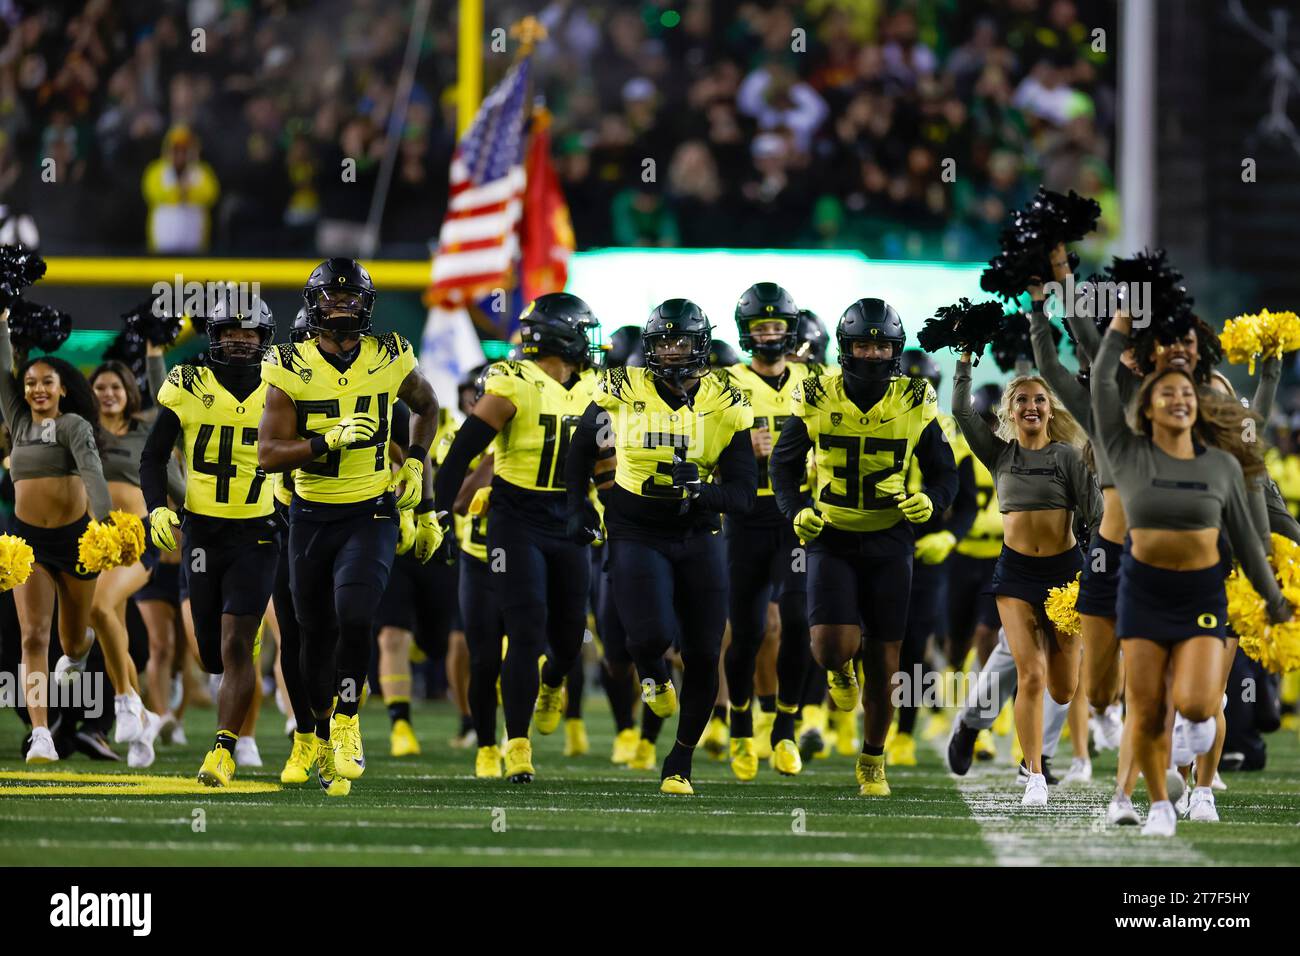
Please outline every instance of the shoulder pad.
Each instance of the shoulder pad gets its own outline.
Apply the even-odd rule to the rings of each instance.
[[[801,390],[804,403],[812,407],[819,407],[819,403],[825,400],[827,395],[820,371],[810,374],[801,381],[797,387]]]

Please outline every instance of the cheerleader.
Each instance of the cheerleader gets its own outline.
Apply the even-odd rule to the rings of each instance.
[[[1081,455],[1084,431],[1039,376],[1019,376],[1006,387],[1000,411],[1001,427],[997,435],[971,408],[970,352],[960,357],[954,382],[953,413],[972,451],[993,475],[1003,523],[1004,544],[990,585],[1017,669],[1016,725],[1028,772],[1023,805],[1045,806],[1049,795],[1043,769],[1043,695],[1045,688],[1059,705],[1071,702],[1077,685],[1080,647],[1077,638],[1057,632],[1042,610],[1050,588],[1068,584],[1082,568],[1082,557],[1072,528],[1076,513],[1091,527],[1101,516],[1101,497]]]
[[[113,505],[104,477],[96,436],[94,399],[84,378],[67,362],[47,355],[27,360],[13,377],[14,356],[6,309],[0,315],[0,409],[14,439],[9,471],[15,487],[14,533],[26,540],[34,552],[35,566],[28,580],[14,589],[22,643],[22,664],[28,686],[48,685],[48,656],[52,621],[57,597],[60,641],[66,653],[56,666],[56,680],[83,670],[93,642],[89,626],[97,574],[86,569],[79,559],[79,541],[92,516],[98,520],[106,519]],[[45,694],[29,695],[28,708],[33,728],[27,763],[50,763],[59,759],[49,728]]]
[[[1266,601],[1271,622],[1288,621],[1293,611],[1280,592],[1250,518],[1243,467],[1255,478],[1264,468],[1257,446],[1242,441],[1239,408],[1206,390],[1198,394],[1191,369],[1171,365],[1146,377],[1138,393],[1132,424],[1127,420],[1115,376],[1132,322],[1122,310],[1112,321],[1098,352],[1092,383],[1092,412],[1127,518],[1130,537],[1122,557],[1117,606],[1117,637],[1124,642],[1126,706],[1130,718],[1134,760],[1146,779],[1152,803],[1143,834],[1173,836],[1177,819],[1164,782],[1171,752],[1165,721],[1170,702],[1183,721],[1180,748],[1197,757],[1213,748],[1223,688],[1222,665],[1227,609],[1219,536],[1222,526],[1251,583]]]

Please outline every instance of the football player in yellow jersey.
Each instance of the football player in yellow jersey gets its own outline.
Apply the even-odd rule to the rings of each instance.
[[[488,547],[494,594],[502,609],[509,642],[500,677],[507,734],[505,775],[514,783],[530,783],[535,773],[528,731],[534,716],[539,733],[548,734],[558,728],[565,709],[565,678],[579,655],[585,632],[589,563],[586,552],[565,537],[564,467],[574,427],[590,400],[590,379],[579,374],[588,361],[599,324],[584,300],[566,293],[549,293],[538,298],[520,314],[522,360],[497,362],[487,369],[483,396],[461,427],[437,475],[435,499],[440,510],[451,510],[471,461],[495,442]],[[538,661],[543,652],[548,655],[539,680]]]
[[[744,514],[755,505],[757,472],[749,430],[754,425],[752,409],[739,390],[708,369],[712,326],[700,308],[686,299],[669,299],[652,311],[643,334],[645,368],[610,368],[599,373],[593,401],[575,432],[568,465],[569,533],[574,541],[591,542],[600,523],[587,493],[598,455],[612,447],[617,457],[614,484],[605,498],[604,524],[608,532],[610,571],[618,612],[642,685],[642,701],[663,718],[677,710],[677,695],[663,656],[677,636],[686,676],[675,742],[661,767],[661,791],[690,795],[692,755],[710,718],[718,688],[718,664],[726,615],[725,552],[719,532],[719,513]]]
[[[157,397],[159,412],[141,455],[141,485],[150,513],[150,536],[157,547],[168,552],[177,548],[176,529],[180,528],[195,638],[205,671],[223,675],[217,702],[217,732],[214,747],[206,756],[197,779],[207,786],[228,786],[235,773],[234,750],[252,702],[257,678],[253,655],[254,640],[270,599],[279,549],[279,523],[274,516],[270,482],[258,463],[257,428],[267,392],[259,371],[262,357],[275,332],[271,310],[258,297],[245,304],[234,293],[217,301],[207,320],[208,366],[184,364],[173,367]],[[177,438],[182,436],[187,473],[183,520],[167,506],[166,466]]]
[[[853,303],[840,318],[836,332],[841,370],[807,377],[793,393],[791,417],[773,453],[769,469],[779,506],[808,548],[808,600],[813,657],[832,676],[831,696],[839,709],[851,709],[858,695],[854,659],[864,654],[866,722],[857,773],[861,795],[889,795],[882,752],[892,717],[891,679],[898,669],[900,646],[905,630],[915,541],[911,527],[947,510],[958,488],[954,458],[937,420],[937,396],[928,382],[899,375],[905,332],[899,314],[881,299],[865,298]],[[913,456],[918,460],[924,484],[921,491],[907,493],[904,479]],[[803,490],[808,450],[815,449],[816,486],[811,497]]]
[[[417,511],[415,550],[426,561],[441,541],[441,528],[433,511],[424,464],[437,428],[437,404],[431,387],[418,370],[411,344],[395,333],[370,334],[375,292],[368,272],[355,260],[336,258],[321,263],[311,274],[303,291],[308,329],[316,337],[268,351],[261,370],[269,388],[257,440],[259,461],[267,471],[294,471],[294,492],[289,514],[290,588],[303,636],[303,669],[315,722],[318,780],[329,795],[344,795],[366,766],[357,713],[368,668],[375,613],[390,575],[398,538],[398,509]],[[399,396],[410,409],[410,454],[395,477],[389,467],[390,410]]]
[[[740,780],[752,780],[758,770],[758,746],[753,737],[754,667],[766,632],[769,601],[778,601],[782,629],[777,659],[777,716],[770,730],[771,765],[783,774],[796,774],[803,768],[794,733],[805,676],[810,663],[805,564],[795,558],[799,544],[788,521],[779,512],[768,472],[769,457],[791,412],[791,394],[805,377],[822,371],[819,365],[787,362],[786,354],[796,350],[799,342],[799,312],[791,295],[776,283],[759,282],[745,291],[734,308],[740,347],[751,355],[751,362],[734,364],[723,375],[744,395],[753,409],[754,425],[749,434],[758,467],[757,502],[752,512],[728,516],[726,527],[731,641],[723,658],[730,704],[731,768]]]
[[[947,588],[948,560],[958,540],[968,532],[977,514],[975,481],[968,453],[965,460],[958,459],[956,440],[961,434],[954,419],[939,412],[937,419],[953,451],[958,473],[957,492],[947,512],[936,511],[929,521],[911,526],[916,539],[913,566],[912,590],[899,668],[912,691],[897,708],[897,732],[888,746],[887,765],[916,766],[914,730],[927,668],[926,653],[931,637],[942,638],[947,622],[943,603]],[[937,392],[941,382],[940,367],[931,355],[919,349],[908,349],[903,352],[901,365],[904,376],[928,381]],[[926,730],[926,740],[947,733],[945,708],[931,714],[931,721]],[[923,483],[918,461],[914,456],[907,473],[907,492],[912,493],[921,490]],[[944,701],[942,707],[957,706],[957,701]],[[949,664],[960,668],[961,660]]]

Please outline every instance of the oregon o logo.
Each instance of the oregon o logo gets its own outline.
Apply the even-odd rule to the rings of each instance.
[[[1202,613],[1197,619],[1198,626],[1209,629],[1213,629],[1217,627],[1217,617],[1211,613]]]

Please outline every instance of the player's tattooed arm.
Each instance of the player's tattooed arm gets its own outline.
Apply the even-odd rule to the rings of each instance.
[[[292,400],[284,391],[273,385],[268,385],[265,406],[258,430],[258,464],[266,473],[290,471],[307,463],[323,454],[313,448],[312,440],[300,438],[298,434],[296,409]]]
[[[399,387],[398,396],[410,409],[409,446],[421,460],[428,457],[428,453],[436,436],[438,427],[438,404],[432,386],[417,369],[408,373]],[[418,455],[420,451],[424,452],[423,456]]]

